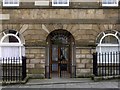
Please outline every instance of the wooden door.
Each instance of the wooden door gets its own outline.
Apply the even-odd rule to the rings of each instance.
[[[69,68],[68,68],[70,60],[69,55],[69,47],[65,45],[52,45],[51,50],[51,58],[50,62],[51,68],[51,72],[52,78],[54,74],[57,78],[58,77],[60,76],[60,65],[65,65],[68,67],[63,66],[62,69],[65,70],[65,68],[68,72],[69,70]]]

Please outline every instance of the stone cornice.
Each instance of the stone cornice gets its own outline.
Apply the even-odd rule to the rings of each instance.
[[[81,24],[120,24],[120,19],[114,19],[110,18],[112,19],[17,19],[3,20],[2,23],[5,24],[10,24],[8,23],[13,24],[78,24],[76,23]]]

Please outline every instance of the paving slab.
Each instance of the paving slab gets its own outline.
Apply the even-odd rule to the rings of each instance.
[[[71,88],[73,90],[73,89],[76,90],[80,88],[80,90],[119,90],[118,87],[119,89],[118,85],[119,86],[118,80],[107,80],[96,82],[95,82],[89,78],[71,78],[67,79],[61,78],[56,78],[52,79],[31,79],[25,84],[20,84],[14,85],[4,86],[2,90],[8,90],[5,88],[14,88],[14,90],[16,90],[16,88],[19,89],[17,88],[24,90],[22,89],[26,88],[26,90],[31,90],[29,89],[33,88],[33,90],[35,89],[35,90],[39,88],[39,90],[47,89],[52,90],[60,89],[61,88],[62,90],[66,90]]]
[[[31,79],[25,84],[30,85],[38,85],[51,84],[60,84],[73,83],[80,83],[91,82],[95,82],[89,78],[71,78],[67,79],[63,78],[54,78],[52,79]]]

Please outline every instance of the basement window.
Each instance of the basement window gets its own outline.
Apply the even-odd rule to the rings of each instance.
[[[19,0],[3,0],[3,6],[19,6]]]
[[[52,0],[52,6],[69,6],[69,0]]]
[[[102,6],[118,6],[118,0],[102,0]]]

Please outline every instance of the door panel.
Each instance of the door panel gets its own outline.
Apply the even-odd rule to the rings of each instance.
[[[57,72],[58,70],[58,64],[52,63],[52,70],[53,72]]]
[[[52,61],[58,61],[58,46],[56,45],[52,45]]]
[[[58,53],[58,46],[56,45],[52,45],[52,61],[51,59],[52,72],[58,72],[58,56],[59,58]]]

